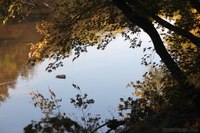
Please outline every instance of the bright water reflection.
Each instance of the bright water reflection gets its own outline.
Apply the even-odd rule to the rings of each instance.
[[[35,108],[31,103],[30,92],[37,90],[44,95],[48,97],[48,89],[54,90],[58,98],[63,98],[61,112],[65,112],[73,119],[79,119],[81,112],[73,107],[70,103],[70,98],[74,97],[78,92],[72,86],[72,84],[76,84],[81,87],[82,91],[88,94],[89,98],[93,98],[95,101],[95,105],[90,108],[90,112],[96,114],[101,114],[102,118],[106,118],[117,117],[117,107],[120,97],[125,97],[130,96],[133,90],[125,88],[128,82],[140,79],[145,70],[145,68],[141,65],[142,49],[129,49],[128,42],[124,42],[120,36],[115,40],[103,51],[97,51],[96,48],[90,48],[88,53],[85,53],[73,63],[71,58],[64,60],[64,67],[59,68],[51,73],[46,72],[45,69],[48,63],[48,60],[31,68],[25,65],[27,60],[28,49],[27,42],[36,41],[41,37],[35,33],[33,24],[22,24],[26,27],[19,25],[11,28],[13,30],[3,31],[1,30],[0,34],[4,33],[0,41],[0,84],[4,84],[6,82],[12,82],[12,84],[4,85],[0,85],[0,133],[19,133],[23,132],[23,128],[33,120],[39,120],[43,115],[40,110]],[[65,79],[57,79],[54,77],[58,74],[66,74],[67,78]],[[145,35],[142,35],[144,39],[143,44],[147,44],[148,40]]]

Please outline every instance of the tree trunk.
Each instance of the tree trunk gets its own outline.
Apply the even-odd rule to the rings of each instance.
[[[145,31],[150,37],[152,41],[154,46],[157,53],[160,57],[161,59],[165,64],[171,73],[174,78],[181,84],[182,84],[186,83],[187,79],[186,77],[181,70],[177,64],[172,58],[168,52],[167,51],[161,39],[159,34],[153,24],[146,18],[141,17],[135,14],[134,13],[132,9],[122,0],[113,0],[113,2],[124,14],[130,21],[131,22],[137,25]]]
[[[169,29],[170,30],[175,32],[175,33],[187,38],[188,39],[195,45],[200,48],[200,38],[194,35],[188,31],[175,26],[171,24],[163,19],[156,15],[157,12],[155,8],[155,12],[154,13],[147,10],[145,6],[143,6],[140,2],[131,0],[127,0],[127,3],[131,5],[136,7],[140,7],[142,9],[139,9],[144,11],[148,18],[149,17],[150,17],[157,21],[158,23],[164,27]],[[195,1],[197,0],[193,0]]]
[[[181,87],[183,92],[188,95],[185,98],[192,101],[194,104],[194,108],[199,114],[200,112],[200,102],[199,97],[200,99],[200,93],[199,89],[195,89],[195,87],[190,85],[188,82],[187,78],[181,70],[177,64],[172,58],[168,52],[167,51],[156,29],[152,23],[148,19],[135,15],[131,8],[122,0],[112,0],[114,3],[124,14],[130,21],[131,22],[137,25],[145,31],[150,37],[152,41],[154,46],[157,53],[165,64],[171,73],[175,80],[179,83]]]

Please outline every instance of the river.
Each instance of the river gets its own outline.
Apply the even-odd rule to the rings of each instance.
[[[93,114],[101,114],[102,119],[118,117],[117,110],[117,106],[119,103],[119,98],[124,97],[132,96],[133,88],[126,88],[126,85],[131,81],[135,81],[142,78],[142,74],[148,69],[141,65],[141,58],[144,54],[142,48],[133,49],[129,48],[129,42],[124,40],[121,36],[119,36],[109,44],[105,50],[97,50],[95,47],[89,48],[88,53],[83,53],[78,59],[73,62],[71,57],[64,60],[64,67],[61,67],[49,74],[45,69],[50,61],[47,60],[32,67],[26,64],[28,59],[29,46],[26,44],[32,42],[37,42],[41,37],[35,30],[35,23],[23,23],[21,24],[10,25],[4,26],[0,26],[0,133],[22,133],[24,127],[31,123],[31,120],[40,120],[44,115],[39,108],[35,108],[31,99],[30,92],[34,91],[38,91],[46,97],[49,97],[49,88],[55,93],[57,98],[62,98],[61,107],[61,112],[66,112],[69,117],[75,120],[80,121],[81,111],[75,108],[70,102],[70,98],[74,98],[78,91],[71,85],[76,83],[81,89],[82,93],[87,93],[89,98],[93,98],[95,100],[95,104],[90,107],[89,111]],[[146,34],[141,34],[143,45],[152,46]],[[59,74],[66,74],[66,79],[57,79],[55,76]]]

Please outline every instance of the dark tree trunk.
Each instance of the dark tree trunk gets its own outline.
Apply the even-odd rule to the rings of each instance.
[[[171,24],[163,19],[156,15],[157,11],[156,8],[154,12],[151,12],[146,9],[145,6],[143,6],[140,2],[131,0],[127,0],[127,3],[133,6],[140,7],[143,11],[144,12],[145,12],[147,16],[152,18],[158,22],[158,23],[164,27],[169,29],[170,30],[175,32],[175,33],[187,38],[188,39],[194,44],[198,47],[200,48],[200,38],[194,35],[188,31],[175,26]],[[196,1],[198,0],[193,0],[193,2]],[[192,2],[191,0],[190,2]]]
[[[182,84],[186,83],[187,79],[177,64],[172,58],[166,49],[161,39],[159,34],[152,23],[146,18],[141,17],[135,14],[134,13],[132,9],[122,0],[113,0],[114,3],[124,14],[132,23],[137,25],[145,31],[150,37],[152,41],[154,46],[157,53],[160,57],[161,59],[165,64],[171,73],[174,78],[181,84]]]
[[[200,112],[200,99],[199,101],[200,95],[200,91],[194,87],[189,84],[187,78],[181,70],[177,64],[172,58],[168,52],[167,51],[156,29],[152,23],[146,18],[141,17],[136,15],[128,5],[122,0],[112,0],[116,6],[120,9],[129,20],[131,22],[134,24],[138,25],[141,28],[149,35],[152,41],[154,46],[157,53],[165,64],[171,73],[175,80],[179,83],[181,87],[183,92],[188,95],[185,98],[192,101],[194,104],[194,108],[199,114]]]

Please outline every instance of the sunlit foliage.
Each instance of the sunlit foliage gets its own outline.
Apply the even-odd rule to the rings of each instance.
[[[55,60],[59,60],[66,57],[70,55],[72,48],[75,52],[73,53],[78,57],[81,52],[87,52],[87,47],[92,46],[96,44],[98,45],[98,49],[104,49],[107,44],[111,41],[118,32],[122,32],[127,26],[126,20],[116,8],[108,1],[101,1],[97,0],[93,1],[78,1],[72,0],[70,1],[63,1],[58,4],[57,2],[58,6],[53,14],[53,19],[49,22],[50,21],[44,22],[38,26],[38,31],[45,36],[42,41],[36,44],[32,45],[30,56],[33,61],[41,60],[45,57],[54,58]],[[132,32],[139,31],[136,27]],[[56,65],[58,66],[62,63],[58,63]]]
[[[140,45],[141,41],[136,40],[139,38],[130,35],[140,32],[138,26],[144,30],[151,38],[155,47],[156,51],[174,76],[178,81],[178,74],[182,74],[173,70],[169,65],[173,65],[177,71],[180,71],[178,67],[167,53],[159,36],[151,23],[155,21],[155,22],[164,27],[190,41],[199,47],[199,37],[193,35],[190,31],[199,25],[199,10],[197,1],[193,1],[183,0],[182,2],[174,1],[166,1],[164,0],[160,1],[156,0],[144,1],[134,0],[136,1],[128,0],[121,1],[117,0],[93,0],[95,1],[84,0],[78,1],[74,0],[58,1],[60,0],[52,1],[51,0],[45,1],[27,1],[15,0],[8,3],[3,1],[5,8],[6,6],[7,16],[5,13],[5,21],[14,14],[22,15],[23,14],[29,15],[29,12],[38,8],[50,9],[49,13],[51,15],[48,20],[43,22],[37,27],[38,31],[43,35],[43,39],[39,43],[33,44],[29,56],[33,63],[48,58],[52,58],[56,61],[47,68],[49,69],[59,67],[63,63],[59,61],[69,56],[72,52],[76,55],[75,59],[80,56],[80,52],[87,52],[87,47],[97,44],[99,48],[104,49],[107,44],[119,33],[129,40],[132,48]],[[181,25],[173,25],[165,20],[164,17],[171,20],[175,15],[181,16],[174,20],[181,23]],[[155,33],[150,33],[149,28],[151,28]],[[27,12],[26,8],[31,10]],[[165,60],[165,55],[168,56]]]
[[[60,0],[44,2],[32,1],[31,2],[18,0],[10,3],[4,2],[2,13],[3,23],[7,22],[9,18],[15,18],[16,14],[29,14],[26,8],[30,6],[35,9],[38,5],[43,5],[51,10],[49,18],[41,22],[37,27],[38,32],[42,34],[43,38],[37,43],[31,44],[31,51],[29,55],[31,64],[49,58],[54,59],[55,62],[49,64],[47,68],[49,72],[53,69],[63,65],[61,60],[75,53],[73,61],[79,57],[81,52],[87,52],[87,47],[92,46],[97,46],[97,49],[105,49],[108,43],[112,41],[116,36],[120,34],[125,37],[125,40],[130,40],[130,47],[134,48],[141,45],[141,41],[132,34],[139,33],[142,28],[150,37],[155,48],[147,48],[143,49],[155,50],[157,54],[161,57],[162,63],[147,62],[148,55],[143,58],[142,64],[152,66],[149,72],[145,73],[143,81],[132,82],[131,84],[136,90],[136,95],[142,98],[136,100],[129,98],[126,100],[120,99],[124,103],[120,105],[120,111],[130,107],[131,113],[128,114],[133,121],[145,121],[148,114],[157,114],[155,115],[169,114],[173,112],[177,114],[181,111],[189,110],[190,113],[192,110],[199,111],[197,106],[200,106],[200,102],[198,102],[200,95],[198,79],[199,79],[199,60],[200,34],[199,30],[200,24],[199,10],[200,4],[199,0],[142,0],[92,0],[68,0],[60,1]],[[81,105],[93,103],[93,101],[86,101],[87,95],[77,95],[76,99],[72,99],[72,103],[77,107],[87,108],[87,106],[79,106]],[[185,120],[178,125],[185,127]],[[170,125],[170,121],[164,124],[166,126]],[[165,39],[163,44],[162,35]],[[194,122],[188,125],[191,126]]]

